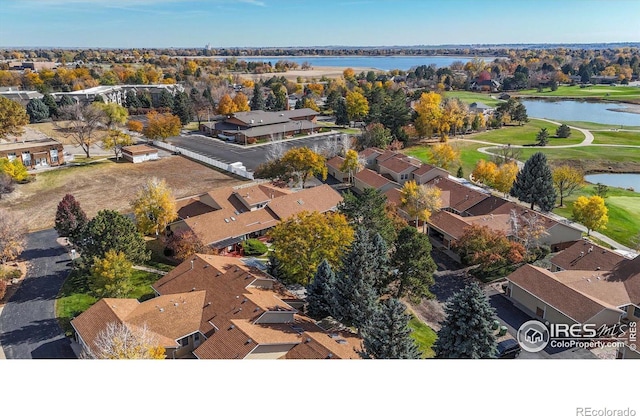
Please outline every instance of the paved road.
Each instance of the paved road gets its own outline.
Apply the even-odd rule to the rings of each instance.
[[[285,152],[291,148],[304,146],[312,148],[317,145],[321,145],[330,140],[328,135],[315,135],[299,139],[272,142],[259,145],[255,145],[247,147],[225,142],[221,140],[197,134],[193,134],[184,136],[172,137],[166,140],[172,144],[217,160],[226,163],[242,162],[245,167],[250,171],[254,171],[258,166],[266,161],[266,156],[269,152],[269,148],[275,145],[282,145]],[[338,132],[332,135],[332,137],[339,136]]]
[[[69,339],[65,337],[55,317],[54,304],[56,296],[68,273],[69,256],[65,248],[56,242],[57,234],[54,229],[28,234],[27,239],[27,247],[22,257],[29,262],[27,276],[17,291],[5,306],[0,317],[0,343],[7,359],[58,358],[75,358]]]

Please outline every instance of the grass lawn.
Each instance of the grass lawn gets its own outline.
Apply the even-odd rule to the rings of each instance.
[[[593,131],[594,139],[594,144],[608,144],[631,145],[636,145],[640,146],[640,131],[636,132],[620,131]]]
[[[480,102],[487,105],[492,107],[496,107],[502,101],[492,97],[485,93],[481,93],[466,91],[447,91],[443,93],[444,98],[459,98],[463,103],[470,104],[474,102]]]
[[[423,358],[433,358],[435,354],[432,347],[437,337],[437,333],[424,323],[414,316],[413,315],[408,325],[412,331],[411,337],[415,340],[418,347],[422,353]]]
[[[620,125],[610,125],[591,122],[583,121],[575,121],[557,120],[553,120],[559,122],[564,123],[570,126],[592,130],[595,134],[595,130],[609,130],[616,129],[620,128]],[[624,126],[624,129],[636,130],[640,130],[640,126]]]
[[[549,97],[588,98],[596,98],[610,100],[632,101],[636,100],[640,100],[640,89],[632,86],[620,86],[598,85],[582,88],[577,85],[573,86],[559,86],[556,92],[546,88],[540,93],[536,89],[524,90],[513,93],[522,96]]]
[[[581,160],[605,160],[617,162],[632,162],[636,163],[640,162],[640,148],[618,147],[613,147],[583,146],[585,147],[563,148],[558,149],[548,148],[523,148],[522,153],[521,160],[526,161],[530,156],[539,151],[543,152],[547,157],[548,160],[560,160],[564,159]]]
[[[91,292],[88,285],[87,276],[82,275],[76,271],[73,271],[66,280],[57,296],[56,305],[56,314],[60,324],[68,337],[72,334],[71,319],[83,312],[96,302],[98,298],[94,297]],[[156,274],[138,270],[134,270],[132,276],[132,281],[133,289],[130,297],[135,298],[141,301],[154,297],[154,293],[150,286],[162,276]]]
[[[449,172],[453,175],[457,174],[458,167],[462,166],[465,177],[467,177],[472,172],[476,165],[478,160],[482,159],[489,160],[490,156],[478,152],[477,149],[481,147],[486,147],[486,145],[475,143],[462,141],[450,140],[449,143],[455,148],[460,151],[460,164],[455,164],[449,168]],[[423,145],[415,146],[402,150],[406,154],[415,157],[425,163],[429,163],[429,154],[430,156],[429,146]]]
[[[540,120],[531,120],[521,126],[508,126],[479,133],[474,134],[471,139],[486,141],[498,144],[505,144],[520,145],[535,144],[537,134],[541,128],[546,128],[549,134],[549,146],[560,145],[578,144],[584,140],[584,134],[572,128],[570,137],[566,138],[556,138],[554,135],[558,126],[552,123]]]
[[[601,233],[625,245],[630,246],[632,240],[640,231],[640,193],[633,192],[618,188],[609,187],[608,197],[604,199],[608,210],[609,223],[605,226],[608,228],[598,231]],[[594,185],[587,185],[579,191],[565,199],[565,207],[561,208],[556,208],[553,212],[568,218],[572,218],[572,210],[573,202],[580,196],[591,197],[594,193]]]

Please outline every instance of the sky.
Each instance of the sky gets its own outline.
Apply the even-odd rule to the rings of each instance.
[[[589,43],[640,42],[640,0],[329,0],[0,0],[0,47],[65,47],[108,48],[203,47],[208,43],[213,47],[384,46],[480,44]]]

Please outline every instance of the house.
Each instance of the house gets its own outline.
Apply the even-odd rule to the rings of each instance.
[[[30,100],[35,99],[41,99],[45,96],[43,94],[37,91],[33,90],[21,90],[20,87],[0,87],[0,96],[10,99],[19,103],[26,107]]]
[[[481,188],[472,185],[466,181],[455,179],[448,175],[446,176],[439,176],[427,182],[426,185],[438,187],[441,191],[447,191],[449,194],[448,204],[443,206],[442,209],[463,216],[467,216],[466,211],[470,208],[479,203],[490,196],[487,192]]]
[[[501,87],[501,83],[494,79],[487,79],[485,80],[479,80],[473,81],[470,85],[470,90],[475,91],[479,91],[498,92]]]
[[[410,180],[412,175],[411,174],[419,168],[421,164],[418,160],[403,155],[401,156],[396,155],[378,162],[377,166],[379,174],[388,178],[401,185]]]
[[[188,356],[192,349],[199,345],[202,340],[200,329],[205,303],[206,291],[200,290],[176,294],[159,296],[141,303],[134,299],[116,299],[106,298],[100,300],[71,321],[75,334],[75,338],[85,353],[96,353],[96,342],[100,337],[100,333],[111,323],[125,325],[132,330],[145,328],[152,337],[164,348],[167,358],[182,358]]]
[[[475,113],[484,115],[488,115],[492,113],[493,113],[494,109],[491,107],[486,105],[486,104],[479,102],[474,102],[469,105],[469,111]]]
[[[354,191],[357,193],[361,193],[368,188],[372,188],[382,193],[383,193],[392,188],[400,188],[399,184],[381,175],[370,169],[365,168],[354,175]]]
[[[430,181],[438,177],[446,177],[450,174],[444,169],[427,164],[422,164],[419,168],[411,172],[411,180],[415,181],[419,185],[428,183]]]
[[[151,160],[158,160],[158,150],[152,147],[143,144],[141,145],[137,145],[127,146],[122,148],[122,154],[125,159],[133,163],[140,163]]]
[[[554,272],[530,265],[525,265],[508,276],[505,293],[514,304],[531,316],[550,323],[583,324],[589,323],[598,326],[605,325],[610,326],[622,324],[628,328],[631,323],[640,323],[640,255],[632,259],[626,258],[621,259],[607,270],[594,268],[592,260],[578,261],[590,269],[570,269]],[[618,349],[618,358],[640,358],[640,354],[636,351],[637,340],[631,337],[628,331],[623,339],[624,345]],[[603,248],[594,245],[592,259],[596,258],[614,260],[609,254],[603,252]],[[564,260],[555,260],[561,263],[571,258],[578,249],[584,248],[583,241],[578,241],[570,248]]]
[[[332,158],[327,160],[326,163],[328,175],[329,175],[342,182],[345,182],[349,180],[349,172],[343,172],[341,169],[343,163],[345,159],[340,156],[335,156]]]
[[[93,350],[99,333],[111,322],[121,323],[133,328],[145,327],[166,350],[166,358],[236,359],[357,359],[362,348],[361,339],[351,332],[341,328],[325,331],[313,320],[303,315],[294,305],[304,303],[269,275],[237,258],[196,254],[153,284],[156,297],[141,303],[134,299],[102,299],[71,321],[77,340],[85,350]]]
[[[63,145],[59,142],[50,138],[27,141],[16,141],[12,143],[0,143],[0,157],[8,158],[11,161],[18,159],[29,169],[34,169],[51,166],[59,166],[64,164],[64,152]]]
[[[335,210],[342,199],[339,193],[326,184],[294,192],[271,185],[253,183],[248,186],[228,187],[217,188],[207,193],[177,201],[177,209],[180,219],[167,227],[172,232],[190,230],[200,237],[203,243],[222,253],[237,251],[242,241],[251,238],[258,238],[266,235],[267,231],[289,217],[303,211],[327,212]]]
[[[575,242],[552,257],[550,270],[554,272],[566,270],[590,270],[594,271],[607,270],[612,270],[618,264],[626,258],[618,253],[596,245],[592,242],[586,239],[582,239]]]
[[[200,128],[203,133],[229,141],[234,141],[241,144],[251,144],[262,139],[282,139],[291,135],[304,133],[311,134],[321,128],[316,123],[318,112],[308,108],[274,112],[259,110],[244,112],[235,112],[222,121],[215,123],[203,123]]]

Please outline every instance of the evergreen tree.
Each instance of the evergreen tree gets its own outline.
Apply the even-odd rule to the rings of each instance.
[[[343,199],[338,206],[338,210],[346,216],[350,224],[356,227],[361,227],[371,232],[380,234],[389,247],[396,240],[396,233],[393,222],[387,213],[386,208],[387,201],[385,195],[372,188],[366,188],[362,194],[358,196],[348,191],[343,195]]]
[[[60,202],[57,208],[54,227],[60,237],[68,237],[71,241],[75,243],[77,238],[82,232],[88,221],[86,214],[82,209],[79,203],[72,194],[66,194]]]
[[[161,94],[160,94],[158,103],[159,107],[162,107],[172,109],[174,105],[174,100],[173,95],[166,90],[162,90]]]
[[[94,257],[103,258],[109,250],[114,250],[117,252],[124,252],[127,259],[135,264],[139,264],[149,259],[149,254],[144,240],[141,234],[137,231],[136,226],[131,219],[113,210],[102,210],[92,219],[88,223],[81,233],[78,239],[77,244],[80,249],[82,256],[86,265],[90,267]]]
[[[259,83],[254,83],[253,95],[250,104],[251,110],[266,110],[266,105],[265,100],[262,93],[261,88]]]
[[[556,136],[559,138],[566,138],[570,136],[571,135],[571,131],[570,127],[565,124],[561,124],[556,130]]]
[[[275,100],[275,96],[271,93],[269,93],[266,100],[265,104],[266,110],[271,111],[276,111],[275,108],[276,105]]]
[[[142,107],[142,105],[137,95],[133,90],[129,90],[126,94],[125,99],[126,107],[129,108],[138,108]],[[63,100],[65,96],[63,96]],[[62,101],[61,104],[62,106]]]
[[[388,268],[388,256],[381,252],[381,248],[374,245],[374,239],[370,232],[361,227],[356,230],[355,238],[350,250],[343,260],[343,267],[336,282],[336,306],[332,312],[333,316],[347,324],[354,326],[359,330],[363,328],[377,306],[378,299],[380,294],[378,289],[386,280],[385,272]]]
[[[306,288],[307,314],[313,318],[320,319],[330,315],[335,306],[335,294],[336,276],[326,258],[320,264],[311,283]]]
[[[464,174],[462,166],[460,166],[457,171],[456,176],[456,177],[461,178],[465,177],[464,176]]]
[[[49,109],[49,116],[52,117],[56,117],[58,114],[58,106],[55,100],[51,94],[45,94],[42,99],[44,103]]]
[[[288,103],[286,90],[282,87],[277,89],[274,92],[275,99],[274,104],[274,111],[283,111],[288,109]]]
[[[344,99],[339,99],[334,110],[337,125],[345,125],[349,124],[349,119],[347,111],[346,103]]]
[[[539,146],[545,146],[548,144],[549,138],[549,134],[546,128],[541,128],[539,132],[538,132],[536,136],[537,144]]]
[[[75,104],[75,102],[71,97],[67,95],[63,95],[58,105],[59,108],[64,107]]]
[[[28,103],[26,107],[26,111],[29,117],[31,123],[36,123],[41,121],[49,117],[49,107],[44,103],[42,99],[31,99]]]
[[[492,322],[495,318],[495,311],[490,305],[484,293],[478,284],[473,282],[451,297],[445,305],[446,318],[438,332],[438,337],[433,347],[437,358],[471,358],[475,359],[482,358],[493,358],[496,353],[496,340],[494,332],[491,328]]]
[[[180,118],[182,125],[186,125],[192,120],[194,111],[193,110],[193,106],[191,100],[187,94],[182,92],[176,94],[174,98],[174,104],[172,109],[172,113]]]
[[[399,298],[403,296],[407,295],[412,303],[419,304],[423,298],[433,298],[429,288],[434,285],[433,273],[436,271],[437,267],[431,256],[432,247],[428,236],[419,232],[413,227],[407,226],[399,232],[393,255],[391,259],[391,266],[395,271],[393,276],[394,282],[395,296]]]
[[[294,108],[296,109],[300,109],[304,108],[303,104],[303,100],[299,99],[298,100],[297,98],[296,103]]]
[[[401,303],[398,299],[392,297],[382,302],[380,306],[374,313],[366,326],[362,331],[363,345],[363,350],[360,355],[364,358],[387,359],[419,359],[421,355],[414,340],[411,336],[411,330],[408,325],[411,318],[406,312],[406,306]]]
[[[537,204],[543,212],[548,212],[555,206],[556,196],[556,191],[553,184],[552,172],[547,163],[546,156],[541,152],[537,152],[528,159],[523,167],[518,173],[515,181],[510,191],[510,195],[517,198],[521,201],[531,204],[530,210],[534,210],[534,204]]]

